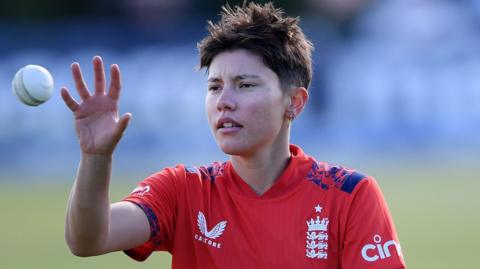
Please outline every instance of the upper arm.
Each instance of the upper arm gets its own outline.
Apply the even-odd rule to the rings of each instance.
[[[154,250],[169,250],[172,246],[172,238],[175,231],[175,224],[177,209],[178,193],[184,189],[185,185],[184,167],[178,167],[173,169],[168,168],[151,176],[139,183],[137,187],[126,197],[122,201],[111,206],[111,230],[108,237],[108,242],[105,249],[109,251],[124,250],[126,254],[138,261],[145,260]],[[125,216],[132,219],[125,219]]]
[[[131,249],[144,243],[150,238],[150,226],[146,215],[142,209],[133,203],[125,201],[110,204],[110,222],[108,235],[100,251],[102,254],[115,251]]]
[[[373,178],[368,178],[362,181],[352,193],[353,197],[352,204],[350,209],[345,231],[344,250],[342,256],[343,265],[349,268],[353,265],[357,268],[390,268],[394,267],[404,268],[405,265],[398,238],[388,206],[378,185]]]

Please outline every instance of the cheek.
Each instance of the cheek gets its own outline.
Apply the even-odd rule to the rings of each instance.
[[[211,122],[211,117],[213,116],[213,112],[215,112],[216,108],[215,102],[212,97],[211,97],[207,95],[205,99],[205,110],[207,117],[208,121]]]
[[[283,120],[283,116],[282,107],[280,102],[260,102],[251,106],[249,109],[252,118],[255,119],[257,128],[263,131],[267,131],[269,130],[273,131],[281,126]]]

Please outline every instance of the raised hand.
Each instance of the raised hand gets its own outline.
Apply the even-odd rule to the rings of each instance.
[[[125,130],[131,117],[131,113],[126,113],[120,119],[118,112],[118,105],[121,87],[121,77],[118,65],[114,64],[110,66],[110,83],[108,91],[106,93],[106,81],[103,62],[100,56],[93,57],[94,76],[95,74],[94,91],[91,95],[84,80],[79,63],[72,63],[71,68],[77,91],[82,101],[80,103],[74,100],[66,87],[61,88],[61,96],[67,106],[74,114],[76,131],[79,141],[81,149],[84,154],[107,155],[111,155]]]

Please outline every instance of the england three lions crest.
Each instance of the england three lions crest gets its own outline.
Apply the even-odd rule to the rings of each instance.
[[[328,247],[328,230],[329,218],[321,218],[320,215],[316,215],[316,218],[312,218],[306,222],[308,228],[306,236],[306,257],[313,259],[327,259],[328,255],[327,253]],[[319,204],[315,208],[316,213],[321,213],[322,208]]]

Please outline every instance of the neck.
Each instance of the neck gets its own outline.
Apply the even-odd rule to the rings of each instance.
[[[262,195],[264,193],[272,186],[288,165],[290,157],[290,152],[288,142],[285,146],[279,147],[272,147],[272,150],[266,150],[258,152],[253,156],[246,157],[238,156],[232,156],[232,163],[234,168],[237,173],[258,195]]]

